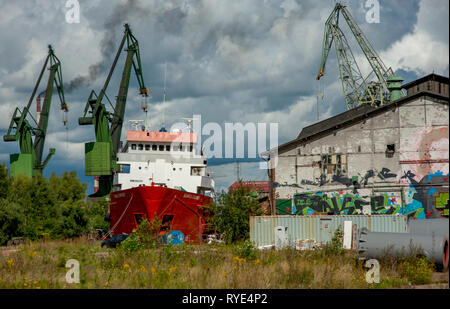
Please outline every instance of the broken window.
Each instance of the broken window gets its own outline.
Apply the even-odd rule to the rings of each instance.
[[[388,144],[386,148],[385,154],[387,158],[392,158],[395,152],[395,144]]]
[[[138,225],[142,222],[144,215],[142,214],[134,214],[134,216],[136,221],[136,225]]]
[[[172,221],[173,221],[174,215],[164,215],[163,218],[161,225],[160,231],[166,231],[170,229]]]
[[[346,155],[342,154],[334,154],[330,155],[322,155],[321,163],[322,173],[323,174],[345,175],[347,174],[347,168]]]

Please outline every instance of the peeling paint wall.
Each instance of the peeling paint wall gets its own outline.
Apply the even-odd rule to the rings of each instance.
[[[361,214],[369,212],[373,214],[405,214],[419,218],[436,216],[440,214],[448,215],[449,169],[449,105],[438,101],[430,97],[423,96],[399,106],[390,108],[382,113],[345,127],[337,129],[311,141],[299,145],[294,149],[279,153],[272,187],[275,199],[292,199],[291,212],[301,215],[309,215],[321,212],[340,214]]]

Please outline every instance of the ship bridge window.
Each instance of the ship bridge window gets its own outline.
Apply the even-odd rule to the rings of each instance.
[[[155,151],[157,150],[157,145],[153,144],[152,146],[152,150]]]
[[[130,164],[121,164],[120,167],[120,173],[125,173],[129,174],[130,172]]]
[[[138,146],[138,150],[143,150],[143,144],[139,144]]]
[[[136,144],[132,144],[131,147],[132,150],[136,150]]]
[[[191,176],[202,176],[203,174],[203,167],[191,167]]]
[[[164,145],[159,145],[159,151],[164,151]]]
[[[145,150],[148,151],[150,150],[150,145],[148,144],[145,145]]]

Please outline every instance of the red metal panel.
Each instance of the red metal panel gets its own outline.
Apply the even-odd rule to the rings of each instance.
[[[163,187],[153,186],[142,186],[112,193],[110,206],[111,220],[110,225],[114,234],[120,234],[124,233],[129,234],[137,227],[134,214],[143,212],[150,221],[156,216],[162,219],[165,214],[174,215],[171,225],[170,230],[179,230],[184,234],[186,243],[197,243],[201,242],[201,236],[205,228],[205,220],[204,215],[200,207],[209,204],[211,199],[206,196]]]

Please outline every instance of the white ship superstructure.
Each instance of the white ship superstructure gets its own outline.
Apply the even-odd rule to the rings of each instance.
[[[140,186],[147,186],[156,185],[206,195],[211,195],[215,184],[206,172],[207,160],[202,154],[197,154],[197,137],[196,133],[182,132],[150,131],[142,131],[128,131],[126,143],[120,153],[118,153],[118,163],[120,167],[120,172],[115,174],[114,179],[114,191],[122,190]]]

